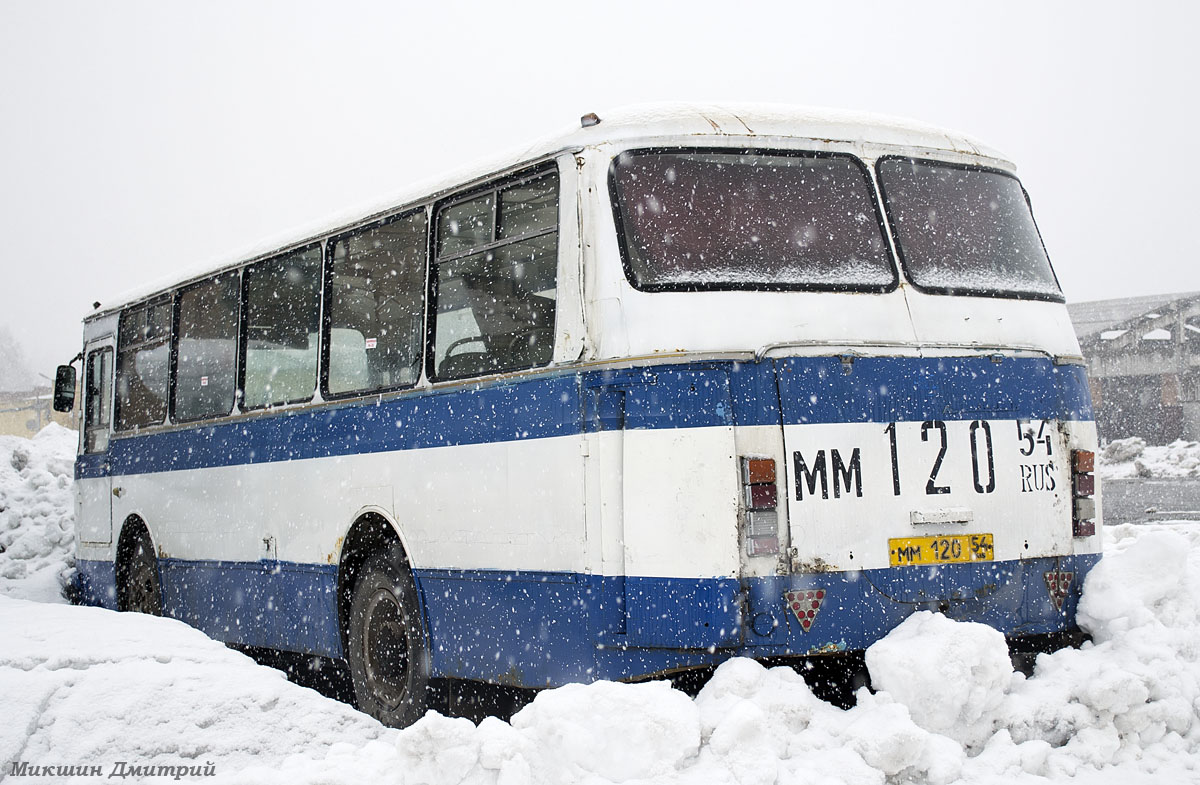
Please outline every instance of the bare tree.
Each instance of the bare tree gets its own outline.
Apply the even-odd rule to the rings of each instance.
[[[37,377],[30,369],[22,349],[6,325],[0,325],[0,392],[21,392],[30,390],[37,386]]]

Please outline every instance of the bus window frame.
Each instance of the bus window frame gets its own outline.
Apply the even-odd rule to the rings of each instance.
[[[131,303],[121,308],[117,316],[117,326],[114,339],[113,396],[112,424],[111,429],[112,436],[138,433],[150,429],[158,428],[172,424],[171,403],[173,371],[171,354],[175,329],[176,287],[148,298]],[[167,304],[170,309],[167,334],[162,340],[167,349],[166,369],[167,377],[162,419],[151,423],[121,427],[120,361],[122,352],[127,349],[121,334],[121,325],[124,318],[130,312],[146,309]],[[134,343],[131,351],[149,343],[144,341]]]
[[[245,316],[245,298],[244,272],[250,265],[242,265],[214,273],[204,278],[189,282],[172,290],[172,312],[169,361],[168,424],[192,424],[224,419],[237,413],[241,410],[242,386],[240,377],[241,357],[241,339]],[[237,325],[234,338],[234,380],[233,401],[230,410],[223,414],[210,414],[197,417],[179,417],[176,408],[177,378],[180,334],[180,320],[183,295],[190,290],[203,285],[210,285],[226,276],[237,276],[238,306],[236,310]]]
[[[237,380],[235,413],[274,411],[291,406],[313,403],[317,398],[321,384],[322,365],[321,330],[325,309],[323,287],[325,263],[325,237],[304,244],[283,250],[239,266],[241,284],[237,359]],[[249,270],[253,267],[278,261],[290,256],[303,254],[314,249],[318,249],[320,262],[317,280],[317,327],[316,372],[312,391],[306,398],[290,399],[260,406],[247,406],[245,393],[249,331]]]
[[[553,354],[546,364],[493,371],[441,380],[436,373],[436,335],[438,308],[438,277],[435,269],[440,263],[452,261],[550,234],[556,235],[555,280],[555,315],[554,328],[556,345],[560,307],[559,288],[561,249],[558,239],[562,235],[563,177],[557,159],[551,158],[468,187],[445,196],[431,204],[431,219],[427,229],[428,243],[425,347],[424,362],[427,379],[432,383],[460,384],[491,376],[532,371],[549,367],[554,364]],[[533,181],[551,174],[556,178],[556,212],[553,228],[521,236],[491,241],[480,246],[452,253],[443,258],[438,255],[438,232],[441,211],[488,193],[496,193],[493,208],[493,235],[498,232],[499,193],[506,188]]]
[[[879,197],[887,218],[889,234],[906,281],[916,290],[925,294],[945,296],[969,296],[996,299],[1029,300],[1065,304],[1066,299],[1037,223],[1028,192],[1018,177],[1012,172],[1000,168],[968,164],[921,157],[890,154],[876,158],[874,166],[874,174],[878,185]],[[1058,291],[1056,295],[1032,292],[1018,292],[993,289],[923,285],[916,282],[912,275],[892,208],[888,200],[881,167],[887,161],[902,161],[954,169],[998,174],[1013,180],[1021,189],[1036,234]]]
[[[634,290],[647,293],[725,291],[796,292],[886,294],[898,290],[901,280],[897,259],[893,251],[890,231],[880,204],[880,196],[872,169],[860,156],[850,152],[797,149],[695,146],[673,146],[631,147],[614,152],[608,166],[608,199],[613,215],[614,225],[625,278]],[[883,246],[883,252],[892,275],[891,284],[873,285],[768,282],[672,283],[639,283],[635,273],[618,195],[617,166],[619,158],[624,155],[681,154],[679,153],[771,156],[850,160],[862,174]]]
[[[413,389],[419,386],[426,371],[427,340],[430,311],[429,295],[432,264],[432,252],[435,246],[432,237],[433,203],[423,203],[410,206],[368,222],[344,229],[324,239],[321,297],[320,345],[319,356],[319,388],[322,401],[336,401],[380,395],[388,393]],[[420,343],[416,377],[411,383],[333,393],[329,391],[330,351],[333,318],[330,306],[333,299],[334,251],[339,241],[406,218],[423,211],[425,215],[424,272],[422,314],[422,327],[419,333]]]
[[[116,352],[115,339],[111,345],[100,345],[88,352],[83,364],[83,379],[82,390],[83,396],[82,419],[82,444],[81,455],[97,455],[107,453],[115,428],[116,384],[115,376]],[[99,390],[93,391],[91,386],[93,364],[106,354],[108,355],[108,366],[107,380],[103,376],[103,363],[101,369]],[[95,397],[98,401],[102,416],[107,407],[107,422],[92,423],[92,401]],[[91,439],[92,435],[102,431],[104,435],[104,448],[94,448]],[[104,388],[106,380],[108,387],[108,395],[104,396]]]

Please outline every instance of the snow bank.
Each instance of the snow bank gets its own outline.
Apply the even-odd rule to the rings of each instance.
[[[218,773],[231,773],[279,756],[278,750],[308,750],[317,755],[335,742],[353,739],[357,746],[380,735],[385,730],[372,718],[288,682],[282,673],[259,665],[181,622],[142,615],[0,598],[0,688],[6,717],[0,725],[0,766],[16,760],[39,765],[102,764],[106,776],[119,761],[134,765],[202,765],[212,761]]]
[[[57,582],[67,568],[71,533],[69,470],[74,437],[50,430],[31,440],[0,440],[0,489],[4,494],[3,591],[0,601],[0,694],[7,720],[0,724],[0,765],[101,765],[106,776],[117,766],[214,766],[218,776],[202,780],[247,783],[426,783],[596,785],[621,782],[648,785],[749,785],[798,782],[837,785],[1087,782],[1098,783],[1200,782],[1200,523],[1128,525],[1106,529],[1106,557],[1086,580],[1079,618],[1095,640],[1080,649],[1039,656],[1032,678],[1012,672],[1002,637],[992,629],[925,612],[915,614],[865,654],[877,693],[860,690],[856,707],[845,711],[817,699],[794,670],[739,659],[724,663],[694,700],[664,683],[574,685],[542,693],[507,723],[491,717],[479,724],[431,713],[407,730],[386,729],[364,714],[294,684],[177,621],[16,599],[12,596],[57,596]]]
[[[875,688],[889,693],[895,699],[907,706],[915,721],[922,727],[949,737],[968,748],[992,736],[991,717],[1002,703],[1013,673],[1003,633],[983,624],[957,623],[939,614],[924,611],[915,614],[883,640],[868,649],[866,661]]]
[[[994,738],[981,759],[1006,758],[1012,766],[1020,747],[1036,753],[1035,772],[1056,779],[1102,766],[1162,776],[1162,781],[1200,781],[1200,525],[1179,523],[1141,526],[1125,525],[1107,529],[1105,559],[1088,575],[1079,609],[1079,623],[1094,637],[1094,644],[1039,657],[1034,678],[1016,681],[995,721],[1008,734]]]
[[[1104,479],[1120,479],[1137,477],[1150,478],[1165,478],[1200,477],[1200,442],[1177,441],[1165,446],[1150,446],[1138,436],[1125,439],[1113,440],[1106,445],[1101,452],[1097,473]]]
[[[0,435],[0,594],[48,602],[62,601],[61,589],[73,565],[74,529],[73,463],[77,437],[74,432],[56,424],[50,424],[31,439]]]

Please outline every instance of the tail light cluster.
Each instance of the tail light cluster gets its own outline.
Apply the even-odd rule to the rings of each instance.
[[[752,556],[775,554],[779,552],[776,471],[776,462],[769,458],[742,457],[742,480],[744,499],[743,531],[747,555]]]
[[[1094,452],[1085,450],[1072,450],[1073,533],[1074,537],[1087,537],[1095,534],[1096,505],[1095,501]]]

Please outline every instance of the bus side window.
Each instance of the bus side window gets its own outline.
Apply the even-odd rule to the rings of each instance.
[[[228,415],[232,411],[236,385],[236,362],[237,330],[240,307],[240,280],[237,271],[197,284],[181,291],[178,300],[178,317],[176,337],[176,358],[173,418],[179,420],[192,420]]]
[[[250,409],[308,401],[314,396],[317,378],[317,337],[319,314],[321,251],[318,245],[253,265],[245,273],[246,302],[244,407]]]
[[[434,334],[434,366],[436,379],[453,379],[547,365],[552,360],[556,296],[558,204],[558,174],[551,171],[439,209],[437,218],[436,311]]]
[[[121,314],[118,330],[116,381],[117,389],[116,430],[125,430],[164,423],[166,417],[169,350],[168,343],[171,320],[171,303],[169,299],[164,299],[128,309]]]
[[[326,392],[332,396],[410,386],[416,382],[420,371],[425,296],[426,216],[422,209],[337,239],[333,245],[329,295],[328,375]]]
[[[111,421],[112,393],[112,349],[106,348],[89,353],[85,375],[84,444],[84,453],[106,453],[109,440],[109,428]]]

